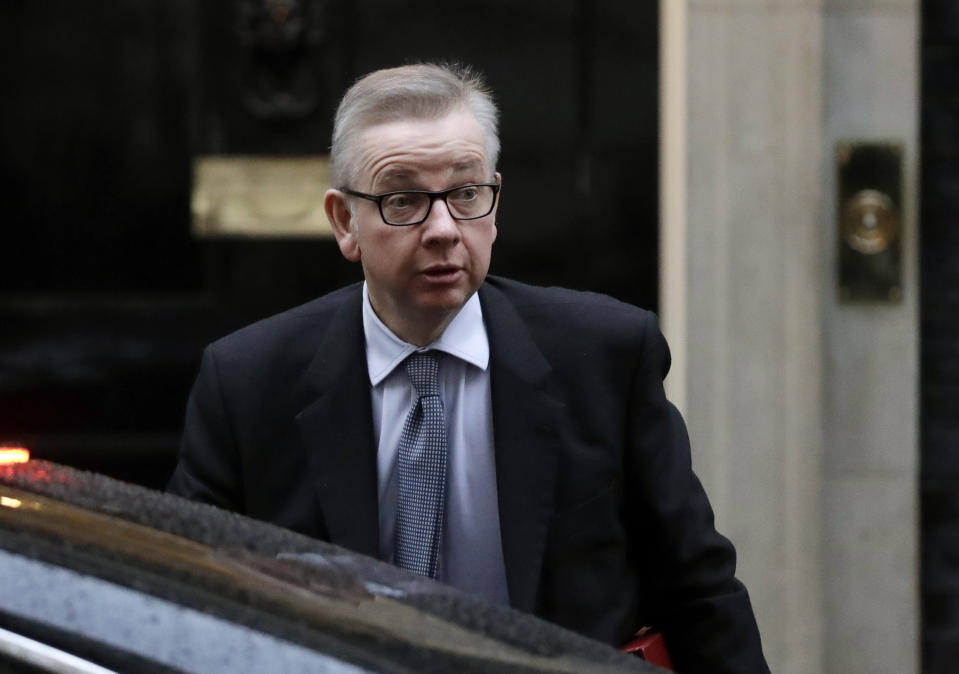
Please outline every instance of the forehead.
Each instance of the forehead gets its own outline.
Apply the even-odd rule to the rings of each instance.
[[[465,110],[456,110],[445,116],[435,119],[414,119],[393,121],[368,127],[360,133],[358,141],[358,157],[359,181],[364,187],[377,186],[396,187],[400,182],[417,183],[398,186],[430,187],[425,183],[453,179],[460,175],[472,175],[474,180],[485,176],[488,165],[483,131],[471,113]]]

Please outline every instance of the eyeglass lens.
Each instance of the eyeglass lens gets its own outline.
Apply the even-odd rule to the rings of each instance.
[[[459,219],[473,219],[485,216],[491,211],[495,197],[494,189],[488,186],[476,185],[457,188],[445,194],[445,201],[452,217]],[[389,224],[409,224],[424,220],[432,204],[432,195],[416,192],[401,192],[385,196],[381,202],[381,211],[384,218]]]

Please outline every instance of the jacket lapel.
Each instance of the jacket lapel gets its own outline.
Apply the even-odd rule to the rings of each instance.
[[[535,609],[549,520],[553,512],[553,491],[560,438],[559,427],[564,414],[564,405],[548,391],[550,366],[534,342],[523,320],[501,290],[487,283],[479,291],[491,347],[491,387],[498,500],[502,543],[511,606],[531,613]]]
[[[511,605],[531,613],[535,608],[549,521],[553,511],[553,488],[565,406],[548,390],[550,366],[533,340],[520,315],[501,290],[487,283],[479,291],[491,347],[491,387],[498,501],[503,552]],[[315,356],[299,383],[297,424],[303,445],[309,454],[310,479],[314,480],[330,542],[370,556],[379,557],[377,472],[370,392],[362,324],[362,297],[357,286],[355,299],[346,302],[331,320]]]
[[[309,454],[310,477],[316,485],[322,513],[331,542],[373,557],[379,557],[377,473],[368,372],[366,366],[365,343],[362,325],[362,296],[357,285],[355,297],[345,301],[332,320],[312,362],[299,383],[299,412],[296,418],[302,444]]]

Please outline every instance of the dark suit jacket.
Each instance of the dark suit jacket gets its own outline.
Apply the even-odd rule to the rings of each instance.
[[[680,672],[766,672],[757,629],[745,588],[734,578],[735,554],[731,544],[714,530],[712,512],[699,482],[691,470],[688,440],[681,417],[665,398],[662,383],[669,366],[668,349],[652,314],[601,295],[535,287],[492,277],[478,290],[490,341],[494,441],[501,533],[511,605],[614,645],[622,644],[641,624],[661,627]],[[250,515],[373,556],[378,556],[377,476],[369,381],[365,358],[360,285],[353,285],[234,333],[208,346],[189,402],[180,460],[170,484],[171,491]]]

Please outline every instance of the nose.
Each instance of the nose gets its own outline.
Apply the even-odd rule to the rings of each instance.
[[[459,224],[451,215],[444,199],[440,198],[434,198],[430,212],[427,218],[420,226],[424,244],[428,245],[440,243],[445,244],[459,242],[461,234]]]

